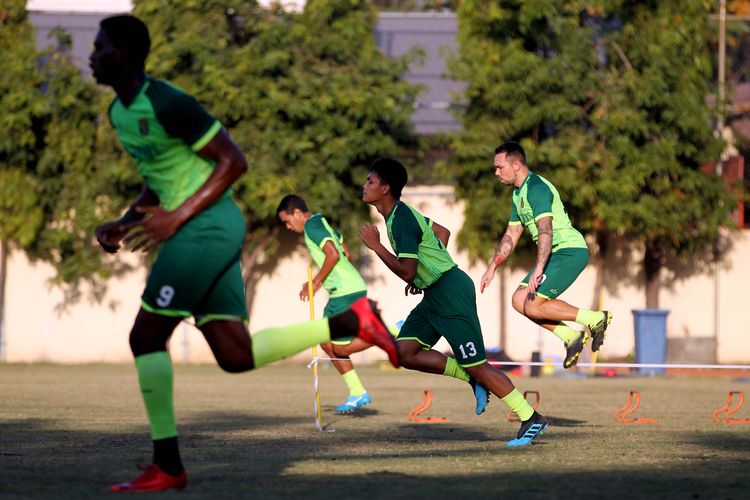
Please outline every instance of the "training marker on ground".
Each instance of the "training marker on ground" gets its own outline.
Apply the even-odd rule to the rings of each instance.
[[[629,415],[636,411],[640,403],[640,391],[629,391],[628,401],[624,407],[620,408],[614,412],[614,418],[616,422],[623,423],[650,424],[654,424],[658,422],[656,419],[648,418],[630,418]]]

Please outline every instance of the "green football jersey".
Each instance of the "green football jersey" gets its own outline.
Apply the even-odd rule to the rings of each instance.
[[[357,270],[348,259],[343,248],[343,236],[331,227],[325,218],[319,213],[314,213],[304,226],[304,235],[305,243],[317,267],[321,268],[325,260],[325,253],[322,249],[328,241],[332,242],[338,251],[340,258],[323,282],[323,286],[332,298],[339,297],[359,292],[366,291],[366,284]]]
[[[171,211],[178,207],[204,184],[213,170],[214,162],[200,157],[196,152],[205,146],[221,129],[221,123],[213,117],[191,96],[167,82],[147,76],[138,94],[130,104],[126,105],[117,97],[109,107],[109,118],[122,145],[138,164],[138,170],[151,190],[157,194],[163,208]]]
[[[432,229],[432,221],[405,203],[398,201],[386,218],[387,233],[392,247],[397,257],[402,258],[412,258],[418,260],[417,272],[413,281],[414,285],[420,288],[426,288],[435,283],[445,272],[457,266],[441,241],[437,237]]]
[[[515,188],[512,197],[512,208],[509,225],[523,224],[529,231],[534,241],[538,241],[538,229],[536,223],[540,218],[552,216],[552,252],[565,248],[587,248],[585,240],[580,232],[573,227],[557,190],[549,181],[530,171],[520,188]]]

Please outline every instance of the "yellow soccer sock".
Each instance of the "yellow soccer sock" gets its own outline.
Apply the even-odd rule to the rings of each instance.
[[[443,375],[461,380],[467,382],[470,380],[470,376],[462,367],[458,365],[457,361],[453,357],[448,357]]]
[[[150,423],[152,439],[159,440],[177,436],[173,400],[173,370],[170,356],[165,350],[141,355],[136,357],[135,362],[138,374],[139,383]]]
[[[252,349],[254,368],[258,368],[293,355],[309,347],[330,341],[330,332],[328,318],[282,327],[273,327],[262,330],[252,335]]]
[[[360,396],[366,392],[366,391],[359,378],[358,375],[354,369],[342,374],[342,376],[349,389],[351,396]]]
[[[515,387],[511,392],[501,399],[509,408],[512,411],[518,416],[521,421],[525,421],[531,418],[534,412],[533,408],[518,390]]]
[[[563,341],[566,346],[571,340],[575,339],[582,333],[575,330],[563,323],[559,323],[561,324],[555,328],[552,333]]]
[[[580,308],[578,311],[575,322],[584,326],[591,326],[597,323],[602,320],[603,316],[603,311],[596,311]]]

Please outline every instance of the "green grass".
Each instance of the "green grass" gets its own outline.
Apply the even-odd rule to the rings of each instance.
[[[176,366],[176,404],[183,458],[191,479],[186,491],[159,494],[159,498],[462,498],[488,497],[499,498],[747,498],[750,493],[750,425],[715,424],[710,421],[711,411],[725,403],[728,390],[748,390],[750,384],[726,378],[514,378],[519,389],[541,391],[541,410],[553,424],[536,445],[521,449],[506,448],[503,441],[514,437],[519,424],[506,421],[506,407],[494,397],[485,415],[475,416],[469,386],[452,379],[413,372],[357,368],[375,401],[357,416],[336,416],[332,409],[347,397],[343,382],[332,368],[321,369],[322,404],[326,423],[336,432],[318,433],[313,424],[312,373],[302,366],[289,364],[265,368],[255,373],[229,376],[213,366]],[[0,497],[111,498],[106,485],[135,476],[134,464],[151,462],[148,430],[133,367],[116,365],[0,365]],[[641,390],[641,408],[633,415],[659,419],[656,425],[626,425],[613,422],[612,412],[626,403],[628,390]],[[449,417],[449,423],[425,425],[409,422],[408,410],[421,402],[423,389],[434,390],[434,403],[425,415]],[[742,408],[736,417],[750,418],[750,408]]]

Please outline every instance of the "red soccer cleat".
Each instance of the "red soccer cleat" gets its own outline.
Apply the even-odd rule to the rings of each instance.
[[[162,491],[170,489],[182,489],[186,487],[188,482],[186,472],[184,469],[179,476],[173,476],[163,472],[159,466],[155,464],[151,464],[137,477],[131,481],[113,485],[109,488],[113,492],[147,492]]]
[[[380,315],[375,302],[365,297],[362,297],[352,304],[351,309],[357,315],[359,322],[359,330],[357,336],[367,342],[377,346],[386,352],[392,365],[397,368],[400,366],[398,356],[398,352],[396,343]]]

